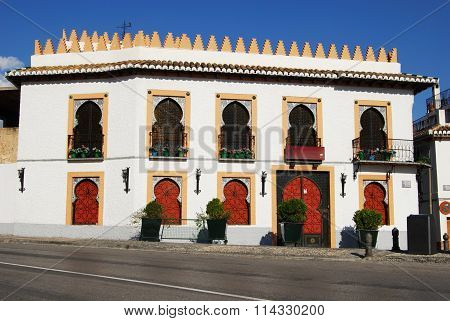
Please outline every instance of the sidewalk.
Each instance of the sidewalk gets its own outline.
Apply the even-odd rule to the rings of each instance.
[[[374,250],[374,256],[367,259],[364,258],[364,249],[353,248],[347,249],[314,248],[294,247],[259,246],[215,245],[195,243],[182,243],[152,242],[109,240],[87,239],[49,238],[18,237],[14,236],[0,236],[0,246],[5,243],[22,244],[47,244],[73,246],[87,247],[108,248],[137,249],[151,251],[164,251],[197,254],[232,255],[296,259],[314,259],[344,261],[366,261],[389,262],[408,262],[450,264],[450,254],[439,253],[434,255],[410,255],[403,252],[399,253],[383,250]]]

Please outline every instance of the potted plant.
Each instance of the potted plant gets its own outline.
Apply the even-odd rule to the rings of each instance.
[[[354,224],[355,222],[355,227],[358,233],[358,241],[361,248],[365,247],[366,238],[367,234],[372,234],[372,247],[376,247],[378,233],[378,229],[382,224],[382,215],[374,210],[367,209],[363,209],[355,212],[353,218]]]
[[[358,153],[358,159],[361,160],[365,160],[365,154],[364,150],[360,150]]]
[[[204,215],[204,220],[205,218],[207,222],[208,232],[208,239],[210,243],[214,240],[224,240],[226,245],[227,240],[226,235],[226,229],[227,221],[230,215],[229,211],[226,211],[224,207],[224,203],[217,198],[213,198],[207,205],[206,210],[206,215]]]
[[[150,150],[150,155],[156,157],[154,156],[158,156],[158,151],[156,147],[152,147],[148,150]]]
[[[141,212],[141,234],[140,239],[146,241],[159,241],[159,233],[162,221],[163,208],[160,204],[155,201],[151,201],[151,202],[147,204],[145,208]]]
[[[244,158],[247,159],[252,159],[252,151],[250,149],[246,148],[244,150],[243,148]]]
[[[181,147],[178,147],[177,151],[178,157],[186,157],[188,150],[188,148],[183,147],[179,146]]]
[[[219,157],[222,158],[227,158],[228,156],[228,152],[226,148],[221,148],[219,152]]]
[[[77,158],[77,149],[71,148],[69,151],[69,159]]]
[[[96,158],[102,158],[103,156],[102,151],[99,149],[95,147],[92,150],[93,157]]]
[[[89,148],[84,146],[83,144],[81,148],[79,148],[79,157],[83,158],[87,158],[89,154]]]
[[[169,149],[168,147],[164,147],[162,151],[163,156],[165,157],[169,157],[170,155]]]
[[[303,244],[303,225],[306,219],[306,211],[307,209],[306,205],[302,199],[291,199],[286,201],[282,201],[278,206],[277,212],[278,218],[281,223],[282,236],[284,243]]]

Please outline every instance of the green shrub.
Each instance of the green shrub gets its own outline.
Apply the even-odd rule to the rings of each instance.
[[[306,205],[302,199],[291,199],[286,201],[281,202],[278,206],[278,212],[277,210],[278,217],[281,222],[302,223],[306,220],[306,212],[307,208]]]
[[[231,214],[227,211],[226,211],[224,207],[224,203],[217,198],[215,198],[208,202],[206,209],[207,219],[215,220],[228,219],[230,215]]]
[[[161,219],[162,217],[163,210],[162,206],[155,201],[151,201],[151,202],[147,204],[145,208],[143,210],[144,216],[143,214],[142,218],[155,219]]]
[[[382,215],[379,213],[373,210],[365,209],[360,210],[356,211],[353,217],[353,221],[354,221],[356,226],[356,230],[378,230],[379,226],[383,225],[382,224]]]

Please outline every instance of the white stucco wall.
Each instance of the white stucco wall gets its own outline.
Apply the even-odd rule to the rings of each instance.
[[[130,238],[136,231],[129,227],[129,214],[146,204],[147,196],[147,171],[184,171],[188,172],[187,189],[187,218],[195,218],[195,214],[212,198],[217,196],[217,172],[256,173],[255,189],[252,193],[256,203],[256,224],[251,226],[229,227],[229,243],[258,244],[271,229],[272,215],[272,182],[271,169],[273,165],[283,164],[281,124],[282,96],[317,97],[322,99],[323,111],[323,141],[326,151],[325,165],[334,167],[335,194],[330,196],[335,202],[335,244],[340,247],[342,228],[353,226],[352,215],[359,206],[358,180],[353,180],[352,148],[351,141],[355,138],[354,121],[354,100],[379,100],[390,101],[392,106],[393,138],[412,139],[411,125],[413,97],[411,92],[385,89],[381,90],[360,88],[210,80],[170,79],[143,77],[130,77],[111,80],[38,84],[26,84],[22,86],[18,162],[17,167],[26,167],[26,190],[24,194],[16,193],[15,233],[21,235],[43,235],[48,236]],[[145,131],[147,112],[147,93],[149,89],[189,91],[191,100],[191,126],[190,159],[186,162],[150,161],[145,158]],[[257,161],[253,163],[218,163],[215,159],[215,97],[217,93],[252,94],[257,96]],[[99,163],[68,163],[66,159],[69,94],[109,93],[109,107],[107,142],[108,146],[107,159]],[[65,226],[66,204],[67,172],[88,172],[103,171],[105,176],[104,205],[104,227]],[[380,233],[379,248],[391,248],[391,230],[395,226],[401,230],[401,246],[406,249],[406,216],[418,213],[417,188],[414,169],[396,167],[391,177],[394,188],[394,225],[383,227]],[[124,167],[130,167],[130,192],[125,194],[121,174]],[[340,173],[347,173],[346,198],[341,197]],[[200,194],[195,194],[195,168],[201,168]],[[261,171],[267,171],[266,196],[261,197]],[[379,167],[375,170],[365,168],[361,174],[385,174],[388,168]],[[411,180],[411,188],[405,189],[401,187],[401,180]]]
[[[0,234],[13,234],[13,228],[14,216],[17,212],[16,211],[16,199],[18,192],[19,187],[19,182],[17,176],[17,167],[15,163],[11,164],[0,164]]]
[[[388,73],[401,73],[401,66],[399,63],[383,62],[359,61],[342,59],[300,57],[258,54],[237,53],[178,49],[139,47],[124,49],[107,51],[55,54],[49,55],[33,55],[31,58],[31,66],[34,67],[105,63],[125,61],[130,60],[149,60],[174,61],[227,64],[253,65],[264,66],[306,69],[362,71]]]

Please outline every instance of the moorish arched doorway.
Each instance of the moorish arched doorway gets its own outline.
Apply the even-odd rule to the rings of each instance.
[[[75,225],[90,225],[98,223],[99,209],[98,195],[99,191],[97,184],[90,179],[86,178],[77,183],[74,189],[73,213],[72,223]]]
[[[163,212],[164,218],[168,224],[181,224],[181,204],[179,200],[180,192],[180,188],[178,184],[173,180],[169,178],[164,178],[157,183],[154,187],[154,196],[157,203],[163,207]]]
[[[296,198],[299,199],[303,199],[307,207],[306,218],[304,225],[304,234],[322,234],[322,215],[319,210],[322,197],[318,186],[311,180],[305,177],[296,177],[286,184],[283,190],[282,199],[287,200]]]
[[[250,205],[248,201],[249,191],[245,184],[238,180],[234,179],[225,184],[223,191],[224,197],[224,206],[226,210],[230,212],[230,216],[227,223],[231,225],[248,225],[250,222]]]
[[[169,156],[175,156],[179,148],[185,146],[184,137],[184,126],[182,122],[184,113],[182,108],[173,98],[165,98],[157,104],[154,110],[155,123],[153,125],[152,134],[152,148],[158,151],[161,155],[163,150],[167,149],[169,153]]]
[[[220,148],[224,148],[228,150],[233,150],[252,149],[251,142],[251,129],[249,125],[251,115],[245,106],[241,103],[237,101],[232,101],[222,110],[222,117],[223,125],[221,126],[220,139]]]
[[[364,208],[367,209],[373,210],[381,214],[383,226],[388,223],[388,206],[386,202],[386,190],[384,186],[377,182],[371,182],[365,186],[364,191]]]
[[[81,105],[76,111],[75,116],[75,122],[76,124],[73,129],[73,148],[75,149],[85,147],[92,151],[94,148],[102,151],[103,143],[103,130],[101,122],[102,120],[102,110],[95,102],[88,100]]]
[[[387,148],[387,139],[386,135],[385,128],[386,123],[383,115],[375,108],[372,107],[367,109],[361,114],[360,121],[361,128],[360,133],[360,149],[364,150],[385,149]]]
[[[302,104],[298,105],[291,110],[289,114],[289,124],[290,126],[288,130],[288,145],[297,146],[316,146],[317,136],[316,130],[314,128],[315,121],[315,117],[313,113],[309,108]]]

